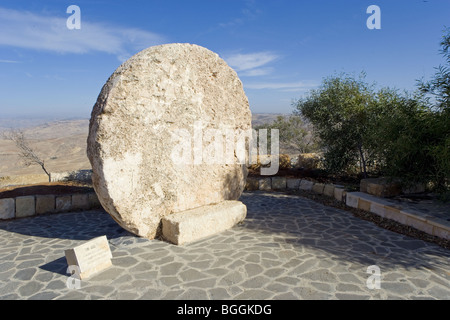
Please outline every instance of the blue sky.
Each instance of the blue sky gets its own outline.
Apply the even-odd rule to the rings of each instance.
[[[192,0],[188,1],[152,0],[134,0],[126,1],[104,0],[81,1],[47,0],[37,1],[1,0],[0,5],[0,117],[36,117],[67,118],[74,117],[89,118],[91,110],[104,83],[117,67],[130,56],[149,46],[177,42],[199,44],[217,53],[237,71],[249,99],[252,112],[263,113],[291,113],[291,103],[319,85],[324,77],[343,72],[357,75],[364,70],[367,74],[366,81],[401,89],[414,90],[417,78],[430,78],[435,69],[443,60],[439,53],[439,43],[445,26],[450,27],[450,0],[340,0],[260,0]],[[81,11],[81,30],[69,30],[65,25],[70,15],[66,12],[68,5],[78,5]],[[370,5],[378,5],[381,10],[381,30],[368,30],[366,22],[371,15],[365,12]]]

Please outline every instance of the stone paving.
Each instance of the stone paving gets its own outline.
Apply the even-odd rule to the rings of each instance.
[[[240,199],[248,206],[247,219],[241,224],[221,234],[181,247],[157,240],[147,240],[133,236],[119,226],[103,211],[87,211],[41,216],[0,222],[0,299],[222,299],[431,299],[450,300],[450,251],[436,245],[381,229],[369,222],[353,217],[349,212],[325,206],[304,198],[279,193],[247,192]],[[107,235],[113,257],[113,267],[87,280],[82,280],[79,289],[68,288],[64,250],[101,235]],[[381,272],[380,289],[369,289],[366,282],[372,274],[367,272],[367,267],[377,265]]]

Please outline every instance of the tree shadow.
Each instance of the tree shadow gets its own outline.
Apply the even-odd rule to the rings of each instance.
[[[105,235],[109,241],[113,240],[111,244],[114,245],[117,241],[122,242],[121,237],[138,237],[124,229],[113,220],[108,213],[103,210],[93,210],[89,211],[85,211],[51,214],[31,217],[0,222],[0,229],[12,233],[34,237],[23,240],[23,244],[34,243],[36,238],[45,238],[49,240],[37,240],[48,247],[48,252],[52,251],[51,247],[56,243],[52,239],[75,240],[88,240]],[[63,252],[61,257],[39,266],[40,269],[62,275],[67,276],[67,262]]]
[[[113,220],[108,213],[103,210],[91,210],[89,211],[77,211],[64,213],[50,214],[36,216],[0,222],[0,229],[4,230],[8,232],[37,237],[66,239],[75,240],[87,240],[101,236],[106,235],[108,239],[112,239],[124,236],[135,236],[124,229]]]
[[[0,195],[0,199],[5,198],[13,198],[21,196],[38,195],[64,195],[76,193],[86,193],[93,192],[93,189],[89,187],[83,186],[66,185],[57,183],[51,183],[47,184],[40,184],[29,186],[21,186],[13,188],[10,190],[1,191]]]
[[[291,245],[299,248],[312,249],[317,256],[324,258],[362,264],[366,266],[375,265],[389,267],[394,267],[398,266],[416,269],[430,268],[436,270],[441,270],[444,274],[447,267],[443,261],[450,258],[450,252],[443,247],[381,228],[372,223],[353,216],[350,212],[326,206],[305,198],[279,193],[268,193],[258,191],[254,192],[245,192],[240,199],[247,207],[247,217],[241,227],[249,231],[272,235],[274,241]]]

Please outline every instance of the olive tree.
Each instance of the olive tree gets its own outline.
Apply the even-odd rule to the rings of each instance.
[[[450,28],[446,28],[444,31],[444,34],[440,43],[441,48],[440,52],[445,60],[445,64],[441,64],[440,66],[435,68],[436,70],[435,74],[432,79],[428,81],[424,81],[423,79],[418,81],[419,88],[421,92],[427,96],[434,98],[434,102],[430,102],[440,111],[450,112]]]
[[[13,141],[19,150],[19,157],[23,160],[25,165],[28,166],[35,165],[39,165],[48,177],[50,183],[51,181],[51,177],[50,173],[46,170],[44,159],[31,147],[29,143],[26,139],[23,132],[20,130],[9,130],[11,131],[4,132],[3,136],[5,139]]]
[[[382,153],[386,163],[384,172],[391,176],[401,176],[403,180],[412,182],[431,183],[435,190],[442,192],[450,191],[450,28],[446,28],[441,43],[441,53],[445,59],[445,63],[436,68],[436,72],[430,81],[419,80],[418,85],[419,91],[411,95],[405,95],[383,102],[388,105],[387,112],[379,120],[376,125],[379,146],[377,150]]]
[[[326,78],[318,89],[314,89],[304,98],[300,99],[295,103],[296,113],[308,119],[313,125],[325,152],[325,167],[332,172],[341,172],[360,162],[361,171],[366,178],[367,175],[367,163],[371,156],[368,147],[367,134],[372,115],[371,109],[375,106],[373,86],[368,84],[364,81],[365,75],[361,74],[359,79],[343,74]]]
[[[280,144],[284,149],[293,150],[300,153],[307,153],[319,151],[317,140],[314,134],[312,125],[300,116],[292,114],[285,116],[279,116],[272,122],[256,126],[255,129],[279,129],[279,140]],[[268,138],[270,144],[270,135]]]

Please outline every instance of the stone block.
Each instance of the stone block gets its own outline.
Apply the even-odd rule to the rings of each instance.
[[[371,202],[370,211],[371,212],[376,214],[382,217],[385,217],[386,214],[385,207],[384,205],[376,202]]]
[[[98,198],[96,193],[94,192],[88,194],[89,208],[100,208],[101,206],[101,204]]]
[[[385,186],[379,184],[369,183],[368,182],[366,192],[369,194],[379,197],[384,197],[385,191],[384,192]]]
[[[0,219],[11,219],[15,217],[15,199],[13,198],[7,198],[5,199],[0,199]]]
[[[343,196],[344,196],[344,189],[339,187],[335,187],[334,190],[334,197],[336,200],[341,202],[345,200]]]
[[[385,218],[393,220],[403,224],[405,223],[407,219],[407,215],[403,214],[400,209],[390,206],[385,206]]]
[[[432,233],[433,235],[438,237],[441,238],[445,239],[450,240],[450,231],[449,229],[435,226],[433,226]]]
[[[71,210],[72,206],[72,196],[70,195],[67,195],[63,196],[56,196],[55,203],[55,211],[58,212],[63,212]]]
[[[162,232],[163,238],[177,245],[182,245],[202,239],[224,231],[232,227],[245,219],[247,211],[246,207],[241,201],[225,201],[218,204],[210,205],[184,211],[175,213],[165,217],[162,220]]]
[[[312,191],[318,194],[323,194],[324,189],[325,185],[321,183],[315,183],[312,187]]]
[[[70,269],[73,269],[80,280],[87,279],[96,274],[112,266],[112,261],[111,263],[112,256],[106,236],[100,236],[71,249],[65,250],[65,255],[67,263]]]
[[[311,191],[314,184],[314,182],[307,180],[301,180],[299,188],[301,189],[299,190]]]
[[[89,197],[87,193],[83,194],[73,194],[72,197],[72,210],[84,210],[89,209]]]
[[[362,179],[360,183],[360,191],[379,197],[391,197],[402,194],[402,190],[401,185],[397,182],[393,182],[389,181],[385,178],[372,178],[370,179]]]
[[[15,214],[16,218],[27,217],[35,215],[36,211],[35,210],[35,197],[33,196],[20,196],[22,197],[17,197],[15,198],[16,208],[16,212]]]
[[[367,193],[367,186],[369,182],[369,179],[361,179],[360,184],[360,192],[362,192]]]
[[[435,226],[450,230],[450,222],[445,220],[441,218],[438,218],[434,216],[428,216],[426,220],[427,221],[434,226]]]
[[[400,209],[387,205],[385,205],[386,218],[390,218],[390,217],[395,215],[399,213],[400,211]]]
[[[276,190],[285,189],[287,184],[286,179],[285,177],[272,177],[272,189]]]
[[[287,183],[287,188],[289,189],[293,189],[298,190],[299,188],[301,179],[289,179],[289,177],[286,181]]]
[[[272,188],[272,179],[270,178],[262,178],[260,179],[259,180],[259,190],[271,190]]]
[[[402,214],[403,214],[412,218],[415,219],[425,222],[429,220],[427,219],[428,215],[426,213],[410,209],[409,208],[405,210],[401,210]]]
[[[250,191],[254,191],[259,189],[259,179],[257,178],[251,177],[247,177],[245,188],[245,190]]]
[[[414,228],[418,230],[423,231],[429,234],[433,234],[433,226],[425,221],[416,217],[410,216],[406,216],[405,223],[405,224]]]
[[[332,184],[326,184],[323,191],[323,194],[330,197],[334,197],[334,192],[335,186]]]
[[[365,211],[370,211],[371,203],[372,202],[361,198],[360,198],[358,202],[358,208]]]
[[[36,195],[36,214],[42,214],[55,212],[55,195]]]
[[[445,239],[450,240],[450,222],[443,219],[432,216],[429,216],[426,220],[428,224],[432,226],[432,235]]]
[[[354,192],[348,192],[346,195],[346,205],[354,208],[358,208],[359,196]]]

